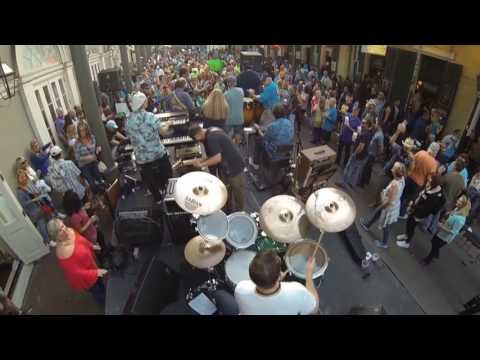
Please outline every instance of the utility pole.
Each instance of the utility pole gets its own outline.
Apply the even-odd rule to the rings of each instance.
[[[130,65],[128,57],[128,53],[127,46],[125,45],[120,45],[120,52],[123,71],[124,79],[128,93],[132,93],[132,85],[131,76]]]
[[[95,136],[97,144],[101,146],[102,150],[102,159],[106,165],[110,170],[114,168],[114,163],[110,146],[107,137],[104,126],[99,113],[99,109],[91,76],[86,52],[85,45],[70,45],[70,49],[73,63],[73,66],[80,94],[87,121],[92,132]]]

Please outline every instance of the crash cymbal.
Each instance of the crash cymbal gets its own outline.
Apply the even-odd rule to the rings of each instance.
[[[262,206],[260,210],[260,221],[261,229],[273,240],[284,243],[291,243],[299,241],[305,238],[309,230],[310,225],[304,209],[304,204],[292,196],[286,195],[278,195],[267,200]]]
[[[339,232],[344,230],[351,226],[355,219],[356,213],[356,207],[351,197],[344,192],[335,188],[322,188],[311,194],[307,200],[306,205],[306,211],[308,218],[313,225],[322,231],[327,232]]]
[[[213,213],[223,208],[227,200],[227,190],[222,181],[213,175],[205,172],[197,171],[185,174],[178,179],[175,186],[174,197],[177,204],[184,210],[192,214],[205,216]]]
[[[188,263],[197,268],[201,269],[205,269],[213,267],[217,265],[222,261],[225,256],[226,250],[225,244],[223,242],[212,244],[208,242],[200,236],[196,236],[189,241],[186,246],[184,252],[185,258]]]

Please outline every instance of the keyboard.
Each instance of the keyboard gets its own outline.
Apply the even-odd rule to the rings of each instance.
[[[194,142],[195,140],[189,136],[179,136],[181,137],[176,137],[161,139],[161,143],[165,146],[171,146],[181,144],[185,144]]]
[[[176,126],[188,124],[189,122],[190,121],[186,118],[179,118],[181,119],[176,119],[168,120],[172,122],[172,126]]]

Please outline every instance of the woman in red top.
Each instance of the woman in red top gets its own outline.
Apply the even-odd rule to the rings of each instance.
[[[57,242],[56,253],[60,265],[63,270],[68,283],[74,290],[88,290],[93,296],[97,302],[103,305],[105,302],[105,288],[101,278],[107,274],[107,270],[103,269],[99,269],[95,261],[94,250],[100,250],[99,245],[94,245],[73,229],[66,227],[60,219],[53,219],[48,224],[48,232],[51,240]]]

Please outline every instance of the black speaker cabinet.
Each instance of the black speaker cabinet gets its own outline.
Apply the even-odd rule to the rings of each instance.
[[[102,71],[98,73],[98,77],[99,87],[100,91],[107,93],[121,90],[122,88],[121,69],[108,69]]]
[[[141,315],[158,315],[168,304],[173,303],[176,299],[178,294],[180,282],[178,276],[167,266],[156,257],[152,257],[152,259],[145,264],[139,276],[136,284],[123,311],[124,314]]]

